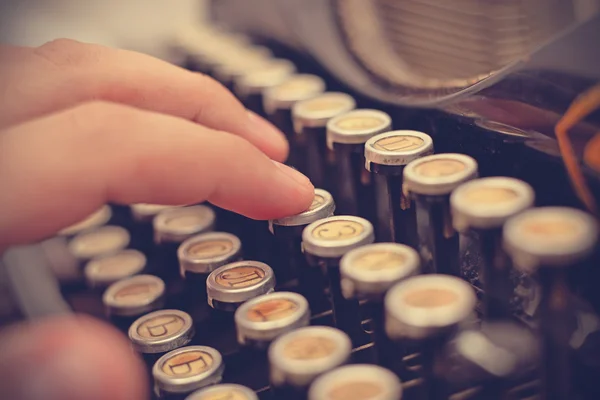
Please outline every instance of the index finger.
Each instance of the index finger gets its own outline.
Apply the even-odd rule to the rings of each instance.
[[[213,130],[176,118],[109,103],[89,103],[25,123],[0,132],[0,180],[3,186],[0,196],[0,243],[8,245],[41,239],[83,218],[106,202],[126,204],[139,203],[154,203],[170,205],[192,204],[207,200],[221,207],[255,219],[270,219],[298,213],[310,206],[315,190],[306,177],[286,166],[270,159],[244,139],[228,133]]]

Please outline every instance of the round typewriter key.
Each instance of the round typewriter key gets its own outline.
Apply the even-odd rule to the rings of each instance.
[[[213,48],[209,57],[204,58],[204,62],[209,70],[209,74],[219,81],[229,89],[233,89],[233,78],[246,68],[258,67],[260,65],[266,65],[268,61],[273,57],[272,53],[268,48],[260,46],[255,46],[241,45],[238,43],[231,43],[224,47],[218,45]]]
[[[88,260],[97,257],[114,253],[122,250],[127,247],[130,241],[130,236],[128,231],[122,227],[114,226],[104,226],[92,230],[88,230],[80,233],[71,239],[68,245],[70,251],[73,256],[80,260]]]
[[[317,221],[309,225],[303,230],[302,247],[309,265],[320,268],[327,279],[329,288],[328,292],[336,326],[349,334],[355,344],[361,341],[362,332],[360,324],[359,302],[355,299],[346,300],[342,294],[339,263],[342,256],[351,250],[374,242],[373,226],[366,219],[352,216],[335,216]]]
[[[363,145],[373,136],[390,130],[392,124],[391,117],[384,112],[378,110],[366,109],[357,109],[338,116],[332,119],[327,122],[327,144],[332,149],[336,143],[343,144],[358,144]]]
[[[241,243],[238,237],[229,233],[221,232],[212,232],[194,236],[188,239],[181,244],[178,250],[178,255],[180,267],[180,271],[183,276],[190,273],[195,274],[209,274],[217,268],[241,258]]]
[[[398,283],[389,290],[385,298],[386,316],[386,331],[391,338],[398,339],[409,339],[418,340],[437,335],[445,332],[471,317],[476,303],[476,298],[472,287],[462,279],[447,275],[430,274],[419,276],[411,277]]]
[[[345,297],[350,298],[357,297],[371,299],[381,299],[394,284],[412,275],[418,273],[420,260],[416,251],[406,245],[391,243],[377,243],[363,246],[350,251],[343,256],[340,263],[341,283],[343,293]]]
[[[234,58],[231,62],[225,63],[217,66],[214,71],[215,78],[230,90],[233,90],[236,80],[245,75],[246,73],[254,71],[259,71],[269,66],[271,59],[262,55],[248,54],[247,52],[243,52],[239,56]]]
[[[210,308],[207,301],[207,293],[206,284],[208,275],[217,268],[241,259],[241,243],[237,236],[223,232],[211,232],[194,236],[182,243],[178,250],[178,255],[181,275],[185,278],[186,293],[185,297],[188,309],[193,313],[196,322],[204,320],[210,316]]]
[[[275,276],[272,269],[267,265],[263,263],[254,261],[240,261],[225,265],[216,269],[208,276],[207,285],[208,304],[215,309],[230,312],[234,311],[243,303],[255,297],[272,292],[275,286]]]
[[[292,227],[295,226],[305,226],[316,221],[332,216],[335,210],[335,203],[333,198],[330,193],[322,189],[316,188],[313,201],[308,209],[301,213],[291,216],[284,217],[270,221],[271,227],[280,226]]]
[[[106,308],[107,312],[110,316],[131,317],[138,316],[144,313],[155,310],[161,307],[165,290],[165,284],[160,278],[150,275],[138,275],[114,283],[108,287],[103,296],[103,302]]]
[[[179,261],[177,257],[177,251],[181,243],[193,236],[213,230],[215,223],[215,212],[209,207],[201,205],[168,209],[161,212],[153,219],[154,235],[154,240],[158,247],[156,258],[161,269],[159,275],[165,278],[175,278],[179,269]]]
[[[326,142],[326,126],[328,121],[338,115],[348,112],[356,107],[356,102],[351,96],[344,93],[334,92],[327,92],[309,99],[297,102],[292,109],[293,126],[296,134],[300,138],[299,142],[305,145],[300,148],[300,157],[306,160],[306,174],[314,185],[331,191],[334,177],[334,163],[328,153]]]
[[[275,338],[285,333],[308,325],[310,321],[310,311],[307,300],[300,294],[289,292],[277,292],[257,297],[242,304],[235,313],[235,319],[238,341],[241,345],[265,350]]]
[[[325,82],[317,76],[309,74],[294,74],[279,85],[269,88],[265,93],[264,100],[264,104],[267,114],[273,114],[276,110],[283,109],[291,110],[292,107],[296,102],[310,98],[325,91]]]
[[[91,259],[85,266],[84,273],[88,286],[93,288],[98,287],[102,288],[120,280],[133,276],[142,272],[146,265],[146,258],[144,254],[136,250],[127,249],[111,254]]]
[[[410,162],[419,158],[433,153],[433,143],[430,136],[421,132],[406,130],[398,130],[377,135],[369,139],[365,144],[364,152],[366,163],[366,169],[371,172],[374,182],[377,219],[377,236],[380,241],[391,242],[397,242],[413,246],[417,245],[415,238],[416,228],[416,220],[414,208],[410,206],[410,201],[402,194],[403,174],[405,166]]]
[[[155,355],[165,353],[184,346],[188,344],[192,339],[194,335],[193,321],[190,315],[182,311],[176,310],[160,310],[145,315],[136,320],[130,327],[128,332],[129,338],[132,343],[133,347],[136,351],[145,355],[151,355],[146,360],[156,361]]]
[[[526,271],[541,271],[553,266],[556,271],[569,266],[586,258],[592,252],[597,239],[597,227],[593,219],[590,215],[575,209],[563,207],[543,207],[528,210],[512,218],[504,225],[504,246],[511,256],[517,268]]]
[[[365,306],[371,319],[371,330],[375,345],[377,364],[397,371],[402,352],[388,338],[385,332],[383,299],[387,291],[396,283],[418,273],[420,262],[418,254],[415,250],[405,245],[392,243],[377,243],[363,246],[350,251],[343,256],[340,262],[341,286],[342,292],[345,298],[355,298],[368,300]]]
[[[514,296],[514,291],[510,276],[511,268],[510,261],[502,248],[502,226],[511,217],[533,206],[535,194],[532,188],[526,183],[517,179],[501,177],[494,177],[473,180],[463,184],[454,190],[450,197],[453,225],[457,231],[466,234],[466,237],[476,236],[475,245],[479,248],[477,252],[467,246],[465,251],[469,254],[476,253],[482,258],[481,271],[477,262],[465,256],[462,264],[463,272],[467,277],[483,273],[484,299],[484,313],[487,319],[503,319],[509,317],[512,313],[511,300]]]
[[[461,184],[475,178],[477,174],[477,163],[473,158],[460,154],[438,154],[420,158],[411,162],[404,168],[403,177],[403,190],[406,195],[413,200],[416,207],[417,227],[419,250],[423,264],[423,271],[427,273],[442,273],[460,276],[461,272],[459,262],[459,236],[452,226],[450,207],[450,193]]]
[[[84,219],[66,228],[62,229],[59,233],[59,235],[68,236],[72,236],[87,230],[94,229],[99,227],[108,223],[112,216],[112,211],[109,205],[105,205]]]
[[[397,341],[402,345],[417,345],[420,350],[428,398],[445,398],[447,388],[434,373],[434,363],[445,343],[461,324],[468,323],[473,316],[476,303],[476,295],[471,285],[459,278],[447,275],[430,274],[412,277],[402,281],[390,289],[386,295],[384,302],[386,315],[385,322],[386,331],[390,339]]]
[[[568,272],[584,263],[594,250],[598,239],[598,227],[593,217],[579,210],[563,207],[544,207],[525,211],[508,220],[504,226],[503,235],[504,248],[512,259],[514,266],[521,271],[530,273],[535,272],[541,285],[541,298],[539,307],[540,331],[542,338],[542,395],[546,398],[572,398],[573,392],[570,374],[571,368],[571,351],[569,346],[570,330],[570,321],[572,317],[572,297],[568,283]]]
[[[263,93],[268,89],[282,83],[296,72],[296,67],[292,62],[282,59],[274,59],[267,65],[260,69],[246,72],[235,80],[235,92],[247,108],[260,115],[265,115],[263,104]]]
[[[362,218],[353,216],[334,216],[311,223],[303,230],[302,244],[304,252],[315,257],[325,258],[338,259],[351,250],[374,241],[373,227],[370,222]]]
[[[188,346],[171,351],[160,358],[154,365],[152,373],[154,378],[156,391],[159,396],[166,397],[172,395],[187,394],[204,387],[217,384],[221,382],[225,366],[224,365],[221,354],[216,350],[210,347],[204,346]]]
[[[317,378],[310,388],[308,399],[311,400],[400,400],[402,397],[402,388],[400,380],[390,371],[386,369],[375,365],[363,364],[357,364],[340,367]]]
[[[133,221],[130,225],[132,240],[131,246],[146,253],[150,253],[154,245],[153,220],[159,213],[165,210],[178,207],[174,206],[142,203],[129,205],[131,217]]]
[[[391,117],[382,111],[367,109],[357,109],[338,116],[328,121],[327,126],[327,145],[335,153],[336,173],[335,179],[337,183],[336,193],[340,214],[358,215],[374,222],[375,218],[373,207],[375,203],[373,187],[370,175],[365,166],[364,144],[373,136],[391,130],[392,124]]]
[[[253,390],[244,386],[236,384],[218,384],[198,391],[193,393],[184,400],[260,400]]]
[[[272,343],[268,353],[270,365],[270,380],[272,388],[277,394],[278,398],[293,399],[306,399],[307,392],[310,385],[318,376],[347,362],[351,356],[352,345],[349,337],[341,331],[334,328],[322,326],[314,326],[297,329],[281,336]]]
[[[280,281],[285,281],[287,276],[297,276],[302,294],[310,301],[311,308],[319,303],[323,303],[323,284],[320,272],[308,267],[306,259],[302,252],[301,241],[303,229],[309,224],[318,220],[332,216],[335,210],[335,202],[330,193],[322,189],[315,189],[315,195],[311,206],[302,213],[269,221],[269,228],[274,237],[276,261],[275,265],[285,267],[276,269],[276,275]],[[312,310],[318,313],[319,306]]]
[[[325,82],[317,76],[308,74],[294,74],[280,84],[265,91],[263,97],[263,103],[264,109],[270,120],[287,136],[291,150],[288,163],[303,172],[305,171],[305,160],[299,159],[299,154],[294,150],[298,147],[297,143],[299,138],[294,134],[292,114],[291,109],[296,102],[311,98],[324,92],[325,90]],[[302,143],[298,143],[301,147]]]
[[[215,215],[213,210],[209,207],[201,205],[193,206],[168,209],[161,212],[155,217],[153,222],[155,235],[155,242],[159,244],[164,243],[180,243],[194,235],[212,230],[215,223]]]

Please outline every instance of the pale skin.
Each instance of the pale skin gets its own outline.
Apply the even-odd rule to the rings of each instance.
[[[66,40],[58,40],[36,48],[0,47],[0,221],[0,251],[12,245],[38,241],[81,219],[106,202],[129,203],[189,204],[206,200],[254,219],[271,219],[299,213],[310,206],[314,188],[304,176],[280,163],[287,158],[288,146],[282,134],[266,121],[247,112],[231,93],[208,77],[190,72],[144,55]],[[150,398],[142,364],[131,352],[127,339],[112,327],[88,317],[52,317],[0,331],[0,393],[11,399],[89,399],[133,400]]]

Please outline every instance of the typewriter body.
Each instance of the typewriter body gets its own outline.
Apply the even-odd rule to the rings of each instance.
[[[9,249],[1,261],[6,305],[3,322],[77,311],[100,317],[120,328],[146,363],[156,399],[358,399],[600,399],[600,297],[596,288],[600,281],[597,217],[588,208],[565,166],[565,155],[556,139],[556,126],[575,99],[600,81],[600,4],[562,0],[440,2],[424,0],[213,0],[210,19],[172,37],[173,48],[186,68],[207,73],[231,89],[247,107],[271,120],[289,137],[291,148],[289,164],[307,174],[316,186],[314,205],[304,213],[272,221],[253,221],[207,204],[173,207],[154,205],[107,205],[89,218],[43,242]],[[591,197],[600,200],[600,172],[588,147],[600,129],[600,113],[594,112],[568,130],[573,153]]]

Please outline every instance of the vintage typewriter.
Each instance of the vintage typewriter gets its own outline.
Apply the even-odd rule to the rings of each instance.
[[[8,249],[2,261],[3,323],[72,311],[83,312],[108,320],[129,336],[133,349],[145,360],[155,398],[240,400],[263,399],[357,400],[442,399],[598,399],[600,371],[600,274],[596,201],[600,196],[599,114],[593,112],[600,100],[600,89],[592,89],[600,76],[600,15],[582,11],[584,1],[549,1],[313,0],[222,0],[213,2],[211,21],[183,30],[171,42],[184,67],[209,74],[232,90],[248,108],[268,118],[286,134],[291,144],[289,164],[308,175],[316,187],[313,205],[301,214],[271,221],[254,221],[207,204],[172,207],[151,204],[107,205],[85,220],[40,243]]]

